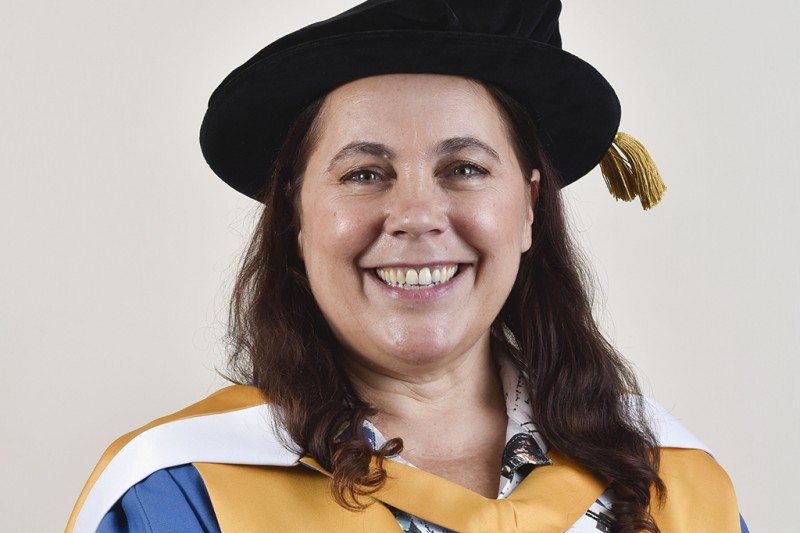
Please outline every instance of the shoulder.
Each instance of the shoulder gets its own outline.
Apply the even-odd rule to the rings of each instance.
[[[725,471],[713,457],[701,450],[678,448],[661,448],[659,474],[666,487],[666,498],[653,513],[662,531],[691,531],[695,532],[746,531],[741,522],[736,495],[731,480]]]
[[[219,532],[219,528],[209,496],[201,477],[193,465],[182,465],[157,471],[127,490],[102,520],[96,533],[123,533],[153,531],[173,531],[205,533]]]
[[[660,456],[659,475],[667,487],[666,500],[653,512],[662,531],[691,531],[695,532],[730,531],[745,531],[740,520],[737,501],[731,480],[725,471],[714,458],[710,448],[681,424],[679,420],[653,399],[643,398],[646,414],[660,446]]]
[[[133,486],[157,471],[174,466],[197,462],[286,466],[296,464],[299,456],[284,445],[289,439],[275,429],[273,408],[255,387],[232,386],[221,390],[201,401],[171,415],[160,418],[118,439],[106,450],[89,478],[70,518],[66,531],[93,532],[108,510]]]
[[[660,403],[649,397],[641,396],[648,421],[658,441],[659,446],[663,448],[671,448],[694,449],[701,450],[713,456],[709,447],[691,432],[673,415],[663,407]]]

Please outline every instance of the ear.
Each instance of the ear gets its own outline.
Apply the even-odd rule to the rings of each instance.
[[[303,236],[302,229],[299,229],[297,235],[297,253],[299,258],[304,261],[303,244]]]
[[[527,185],[528,193],[526,196],[525,222],[523,230],[524,232],[522,253],[526,251],[532,246],[532,226],[534,219],[534,210],[538,197],[540,178],[540,172],[535,168],[531,174],[531,178]]]
[[[530,226],[534,220],[534,210],[538,199],[540,180],[540,173],[538,169],[534,169],[531,174],[531,178],[529,182],[529,201],[526,221]]]

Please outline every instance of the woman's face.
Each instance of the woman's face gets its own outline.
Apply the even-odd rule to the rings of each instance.
[[[345,351],[345,356],[376,369],[402,374],[453,363],[470,354],[489,354],[489,329],[513,286],[521,254],[531,246],[532,188],[527,179],[538,180],[538,174],[523,176],[497,106],[482,86],[464,78],[432,75],[386,75],[354,81],[332,92],[325,100],[318,124],[318,139],[309,156],[300,194],[299,254],[304,260],[313,295]]]

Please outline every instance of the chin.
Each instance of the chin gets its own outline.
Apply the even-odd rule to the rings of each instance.
[[[474,331],[470,328],[460,329],[429,316],[426,322],[410,319],[398,324],[398,320],[385,324],[386,328],[378,329],[361,328],[359,336],[350,330],[346,336],[343,331],[337,331],[337,338],[353,359],[368,367],[396,372],[400,372],[427,367],[433,369],[441,365],[455,362],[471,353],[489,350],[489,327]]]
[[[432,349],[429,347],[410,350],[404,350],[400,353],[395,353],[391,354],[397,361],[412,366],[422,367],[436,364],[448,359],[453,352],[447,349]]]
[[[436,366],[444,362],[455,361],[481,344],[481,335],[472,342],[467,342],[462,338],[443,338],[439,336],[432,338],[427,338],[423,335],[413,333],[400,342],[387,343],[386,348],[382,351],[388,359],[397,364],[415,367]]]

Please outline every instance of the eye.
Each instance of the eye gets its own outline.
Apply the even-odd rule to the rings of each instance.
[[[462,162],[452,166],[450,171],[454,176],[472,177],[483,176],[488,174],[487,170],[475,164],[466,162]]]
[[[380,181],[382,178],[380,174],[374,171],[365,169],[358,169],[344,175],[340,181],[345,182],[366,183]]]

